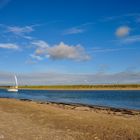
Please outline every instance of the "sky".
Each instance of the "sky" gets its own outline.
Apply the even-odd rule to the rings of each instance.
[[[2,85],[6,83],[12,83],[14,73],[16,74],[20,84],[95,84],[118,83],[140,83],[140,10],[139,6],[140,2],[139,0],[19,0],[0,0],[0,84]]]

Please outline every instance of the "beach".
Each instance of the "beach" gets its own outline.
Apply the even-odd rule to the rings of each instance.
[[[72,140],[136,140],[140,139],[140,111],[128,110],[108,108],[96,107],[91,107],[79,105],[73,105],[57,103],[41,102],[37,102],[26,100],[21,100],[1,98],[0,101],[0,139],[13,140]]]

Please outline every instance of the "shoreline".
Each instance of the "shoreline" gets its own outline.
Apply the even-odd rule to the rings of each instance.
[[[54,105],[58,105],[58,107],[67,106],[68,106],[73,109],[77,107],[88,107],[85,109],[90,110],[95,110],[93,109],[98,110],[104,110],[109,111],[120,112],[124,112],[124,114],[127,114],[127,112],[132,111],[140,113],[140,109],[134,109],[120,108],[107,106],[93,105],[78,103],[67,103],[61,102],[47,101],[38,101],[27,99],[17,99],[17,100],[30,102],[34,102],[40,104],[47,104]]]
[[[15,100],[25,102],[32,102],[38,104],[50,105],[54,106],[53,105],[61,108],[74,110],[89,111],[103,111],[107,113],[112,113],[117,115],[117,114],[121,115],[119,114],[124,115],[140,115],[140,109],[134,109],[120,108],[107,106],[93,105],[78,103],[67,103],[61,102],[45,101],[40,101],[28,99],[23,98],[23,99],[7,98],[7,97],[5,98],[0,98],[0,99],[4,99]]]

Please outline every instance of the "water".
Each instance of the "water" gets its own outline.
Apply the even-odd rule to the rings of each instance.
[[[93,105],[106,106],[119,108],[132,109],[140,110],[140,91],[117,91],[76,91],[56,91],[38,90],[20,90],[18,91],[20,92],[16,93],[9,92],[5,90],[0,90],[0,98],[4,97],[8,98],[25,99],[29,99],[37,101],[50,101],[54,102],[73,103],[77,103],[89,105]]]

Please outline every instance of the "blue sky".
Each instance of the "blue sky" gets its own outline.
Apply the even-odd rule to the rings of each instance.
[[[60,80],[63,75],[67,74],[78,75],[78,74],[84,76],[83,84],[88,81],[89,77],[85,78],[86,75],[111,75],[119,73],[129,73],[128,78],[132,74],[140,74],[140,69],[140,7],[139,9],[140,1],[138,0],[66,0],[0,0],[0,69],[1,75],[4,73],[15,73],[19,75],[24,74],[28,75],[33,74],[40,75],[41,72],[47,77],[51,73],[58,73],[58,79],[54,79],[54,83]],[[140,82],[136,79],[130,80],[124,78],[124,82]],[[60,83],[66,83],[63,78]],[[79,84],[83,82],[79,80]],[[103,83],[101,79],[99,83]]]

